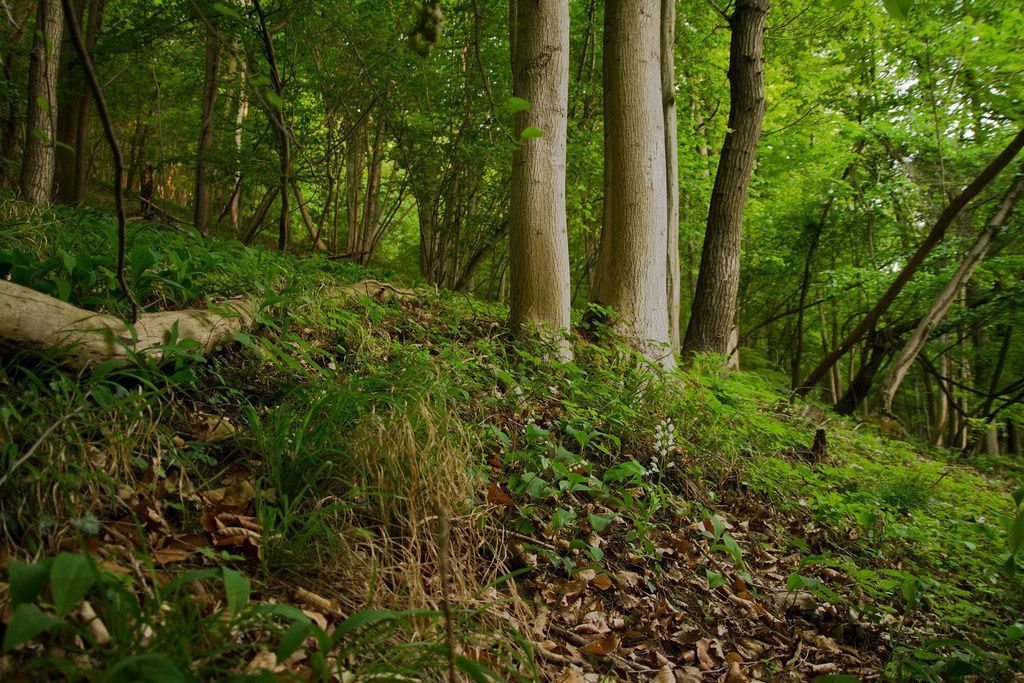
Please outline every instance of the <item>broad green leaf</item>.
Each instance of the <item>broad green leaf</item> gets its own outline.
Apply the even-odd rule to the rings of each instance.
[[[43,564],[29,564],[11,559],[8,565],[8,574],[10,597],[13,607],[26,603],[33,603],[46,585],[49,577],[49,567]]]
[[[1024,623],[1014,623],[1006,628],[1005,635],[1008,641],[1015,642],[1024,639]]]
[[[722,575],[709,569],[705,570],[709,589],[713,590],[718,587],[725,585],[727,581]]]
[[[522,98],[511,96],[502,105],[504,110],[510,114],[515,114],[519,112],[528,110],[531,107],[530,102]]]
[[[520,132],[520,137],[524,139],[541,138],[545,133],[540,129],[533,126],[529,126]]]
[[[7,626],[3,641],[3,650],[7,652],[31,640],[59,622],[51,616],[44,613],[37,607],[31,604],[22,604],[15,609]]]
[[[599,533],[604,531],[617,516],[615,513],[610,513],[601,515],[589,514],[588,517],[589,522],[593,530]]]
[[[913,0],[883,0],[883,4],[887,12],[891,15],[902,21],[906,21],[913,6]]]
[[[232,617],[237,616],[249,601],[251,589],[251,583],[249,579],[236,571],[225,567],[223,570],[223,579],[228,610]]]
[[[58,617],[62,618],[72,610],[84,597],[95,581],[95,574],[87,558],[82,555],[67,553],[62,553],[54,559],[50,572],[50,587],[53,597],[53,601]]]
[[[1018,508],[1018,510],[1010,526],[1008,540],[1011,554],[1015,555],[1024,550],[1024,507]]]

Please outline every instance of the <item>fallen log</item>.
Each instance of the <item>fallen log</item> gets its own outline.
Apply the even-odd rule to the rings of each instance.
[[[54,351],[60,355],[65,365],[78,369],[106,360],[127,358],[130,352],[140,353],[158,360],[162,357],[161,347],[169,342],[176,324],[177,341],[194,340],[204,353],[234,338],[235,333],[252,325],[257,305],[246,299],[229,299],[208,309],[191,309],[140,314],[132,330],[128,323],[114,316],[86,310],[26,287],[0,279],[0,346]]]

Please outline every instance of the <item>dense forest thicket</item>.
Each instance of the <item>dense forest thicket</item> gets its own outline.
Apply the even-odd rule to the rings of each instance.
[[[1024,241],[1018,204],[1024,184],[1024,8],[1009,0],[230,0],[0,0],[0,613],[3,631],[0,677],[22,680],[631,680],[1017,680],[1024,657],[1024,493]]]

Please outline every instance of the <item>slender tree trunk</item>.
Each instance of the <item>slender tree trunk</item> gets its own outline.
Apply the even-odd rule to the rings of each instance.
[[[248,100],[246,87],[247,75],[246,64],[244,60],[240,58],[238,67],[239,73],[238,101],[235,116],[235,125],[234,140],[236,160],[236,165],[234,177],[234,186],[229,205],[229,221],[232,235],[238,235],[240,226],[242,178],[241,157],[244,125],[244,121],[248,113]]]
[[[730,108],[728,128],[720,158],[710,205],[694,302],[683,346],[683,356],[705,353],[730,354],[729,336],[736,317],[736,306],[739,282],[743,212],[754,164],[765,108],[763,39],[769,0],[739,0],[730,22],[732,30],[729,73],[730,87]]]
[[[21,199],[36,204],[44,204],[50,201],[55,169],[56,97],[56,88],[60,59],[61,36],[63,28],[62,12],[60,0],[40,0],[37,13],[36,34],[32,48],[30,64],[26,138],[20,180]]]
[[[872,309],[833,351],[807,377],[794,394],[804,396],[821,380],[833,365],[869,331],[887,310],[922,264],[928,255],[944,238],[947,230],[961,210],[989,184],[1012,160],[1024,145],[1024,129],[1022,129],[1007,146],[960,194],[947,205],[936,221],[931,230]]]
[[[74,204],[75,149],[79,119],[79,107],[82,97],[87,90],[82,69],[75,55],[69,30],[64,30],[61,45],[61,65],[58,77],[57,123],[55,153],[54,185],[51,193],[54,200],[60,203]],[[86,0],[71,0],[77,26],[84,26]]]
[[[665,139],[661,81],[660,0],[607,0],[605,11],[604,50],[605,182],[604,218],[595,291],[597,303],[615,310],[622,332],[632,339],[642,353],[667,368],[676,365],[670,344],[666,276],[667,227]]]
[[[13,24],[11,28],[11,33],[7,36],[3,61],[3,80],[6,88],[16,88],[15,77],[21,49],[21,43],[35,9],[35,2],[31,0],[16,0],[12,9]],[[23,114],[13,97],[0,102],[3,121],[0,131],[2,142],[0,142],[0,186],[7,186],[10,175],[10,169],[14,167],[14,161],[21,138],[20,134]]]
[[[349,140],[346,144],[346,210],[347,228],[346,251],[351,256],[357,254],[362,244],[361,222],[363,173],[366,145],[367,147],[365,118],[361,118],[357,123]]]
[[[382,125],[377,125],[372,149],[368,150],[369,156],[366,185],[361,222],[361,238],[358,248],[359,253],[358,262],[365,266],[370,262],[375,245],[375,239],[380,222],[381,215],[380,196],[382,168],[383,170]]]
[[[58,112],[58,139],[64,144],[57,146],[54,196],[59,203],[78,204],[83,199],[88,183],[88,150],[89,120],[92,101],[92,96],[74,56],[68,51],[70,60],[67,71],[68,90]],[[85,25],[85,46],[91,52],[95,46],[101,29],[105,0],[90,0]],[[80,24],[86,3],[82,2],[76,7]],[[66,39],[66,44],[70,45],[70,39]]]
[[[511,5],[515,15],[510,18],[510,33],[515,41],[511,46],[513,94],[529,102],[530,108],[515,115],[516,137],[529,127],[542,130],[542,137],[521,139],[513,153],[509,223],[510,323],[514,329],[540,328],[557,341],[558,333],[570,326],[570,286],[568,237],[565,199],[569,52],[569,0],[517,0]],[[563,343],[559,345],[559,355],[568,356],[568,347]]]
[[[681,283],[679,239],[680,235],[679,178],[677,106],[676,102],[675,47],[676,0],[662,0],[661,15],[661,70],[663,113],[665,131],[667,211],[667,288],[670,344],[674,355],[679,355],[681,345],[680,316]]]
[[[885,413],[890,413],[894,396],[918,354],[927,342],[935,325],[944,319],[949,309],[957,297],[985,256],[993,240],[1005,222],[1024,188],[1024,176],[1014,182],[996,214],[979,236],[961,264],[937,298],[930,309],[921,319],[891,369],[880,393],[882,409]]]
[[[279,217],[278,248],[281,252],[286,250],[290,236],[290,224],[289,189],[291,173],[291,157],[290,136],[285,119],[283,86],[271,35],[266,23],[266,14],[258,0],[253,0],[253,5],[258,15],[264,48],[269,68],[271,85],[277,101],[269,105],[268,114],[277,132],[279,144],[280,168],[279,192],[281,204]]]
[[[205,68],[201,112],[200,134],[197,146],[195,169],[195,186],[193,206],[195,228],[203,235],[207,234],[210,228],[212,209],[212,192],[211,183],[212,169],[209,157],[214,145],[214,120],[216,101],[218,93],[218,81],[220,57],[220,49],[218,37],[213,27],[207,27],[205,39]]]

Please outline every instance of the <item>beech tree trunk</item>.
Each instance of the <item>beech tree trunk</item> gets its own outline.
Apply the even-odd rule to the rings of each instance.
[[[794,393],[797,397],[805,395],[828,373],[829,369],[869,331],[888,309],[930,253],[944,238],[947,230],[961,210],[983,190],[1013,159],[1024,145],[1024,129],[1022,129],[993,161],[956,197],[946,206],[925,238],[872,309],[846,337],[808,376]]]
[[[196,175],[193,205],[193,215],[195,227],[201,234],[206,235],[210,229],[212,210],[212,196],[211,180],[212,170],[209,157],[214,145],[214,119],[216,100],[218,92],[218,80],[220,52],[217,34],[212,27],[207,27],[205,39],[205,68],[203,90],[201,105],[201,122],[199,139],[197,145],[195,171]]]
[[[717,169],[709,211],[695,296],[682,350],[684,358],[699,353],[713,353],[728,356],[732,350],[729,344],[730,332],[735,320],[740,270],[740,255],[744,208],[760,136],[765,107],[763,39],[769,0],[739,0],[730,21],[732,31],[729,62],[730,104],[728,128]]]
[[[568,238],[565,197],[569,58],[569,0],[516,0],[513,4],[511,57],[514,95],[529,102],[530,108],[515,115],[515,128],[517,137],[527,128],[534,127],[544,132],[541,137],[522,139],[513,153],[509,223],[510,323],[513,329],[546,328],[548,332],[566,330],[570,324],[570,286]]]
[[[676,365],[670,342],[666,276],[667,227],[665,138],[661,80],[660,0],[607,0],[605,11],[604,44],[605,182],[604,219],[595,284],[595,302],[613,309],[618,315],[617,324],[643,354],[667,368]]]
[[[667,211],[667,288],[670,344],[674,355],[679,355],[681,345],[680,314],[681,282],[679,242],[680,216],[679,191],[678,131],[676,98],[675,53],[676,0],[662,0],[661,25],[661,72],[663,113],[665,132]]]
[[[937,298],[930,309],[921,319],[911,335],[889,373],[880,395],[883,412],[890,413],[896,392],[916,358],[928,340],[935,325],[944,319],[949,309],[984,258],[994,238],[1005,223],[1024,187],[1024,176],[1015,181],[993,218],[979,236],[961,264]]]
[[[30,61],[28,102],[26,124],[26,139],[21,170],[20,185],[21,199],[34,204],[50,203],[55,168],[56,100],[56,88],[60,59],[60,51],[63,22],[60,0],[40,0],[37,13],[36,28]]]

